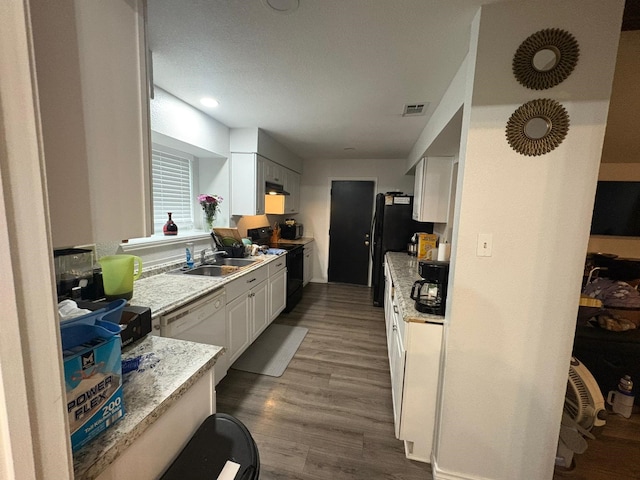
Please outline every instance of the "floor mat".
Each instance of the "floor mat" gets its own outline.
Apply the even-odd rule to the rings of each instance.
[[[308,328],[276,324],[271,324],[258,338],[234,363],[231,368],[248,372],[277,377],[282,375],[308,332]]]

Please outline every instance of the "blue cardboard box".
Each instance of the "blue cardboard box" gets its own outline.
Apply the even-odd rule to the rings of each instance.
[[[79,321],[71,321],[61,327],[65,381],[69,424],[73,451],[77,450],[124,416],[125,412],[122,391],[121,347],[120,328],[119,324],[92,318],[88,319],[81,317]]]

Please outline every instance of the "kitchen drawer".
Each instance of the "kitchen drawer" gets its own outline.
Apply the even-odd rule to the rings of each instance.
[[[269,263],[268,266],[269,277],[271,277],[277,273],[279,271],[285,268],[286,266],[286,256],[282,254],[279,258]]]
[[[264,265],[245,274],[238,278],[231,281],[225,286],[227,298],[227,304],[242,294],[248,291],[253,287],[257,285],[261,282],[267,279],[269,271],[266,265]]]

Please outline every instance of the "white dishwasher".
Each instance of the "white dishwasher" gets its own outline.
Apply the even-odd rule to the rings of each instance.
[[[226,296],[224,290],[216,292],[190,303],[160,318],[160,336],[219,346],[226,346]],[[226,375],[228,367],[227,362],[227,355],[224,354],[218,358],[214,367],[216,385]]]

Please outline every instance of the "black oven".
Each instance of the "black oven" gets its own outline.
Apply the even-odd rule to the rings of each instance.
[[[284,243],[270,244],[269,240],[273,231],[268,227],[262,227],[247,230],[247,235],[254,243],[262,245],[270,245],[271,247],[283,249],[287,251],[286,257],[287,277],[287,300],[284,312],[290,312],[300,300],[302,298],[303,282],[303,267],[304,249],[303,245],[290,243]]]
[[[304,249],[302,245],[290,244],[285,244],[279,243],[276,247],[287,250],[286,264],[287,268],[287,302],[284,312],[290,312],[300,300],[302,298],[303,282],[303,267]]]

